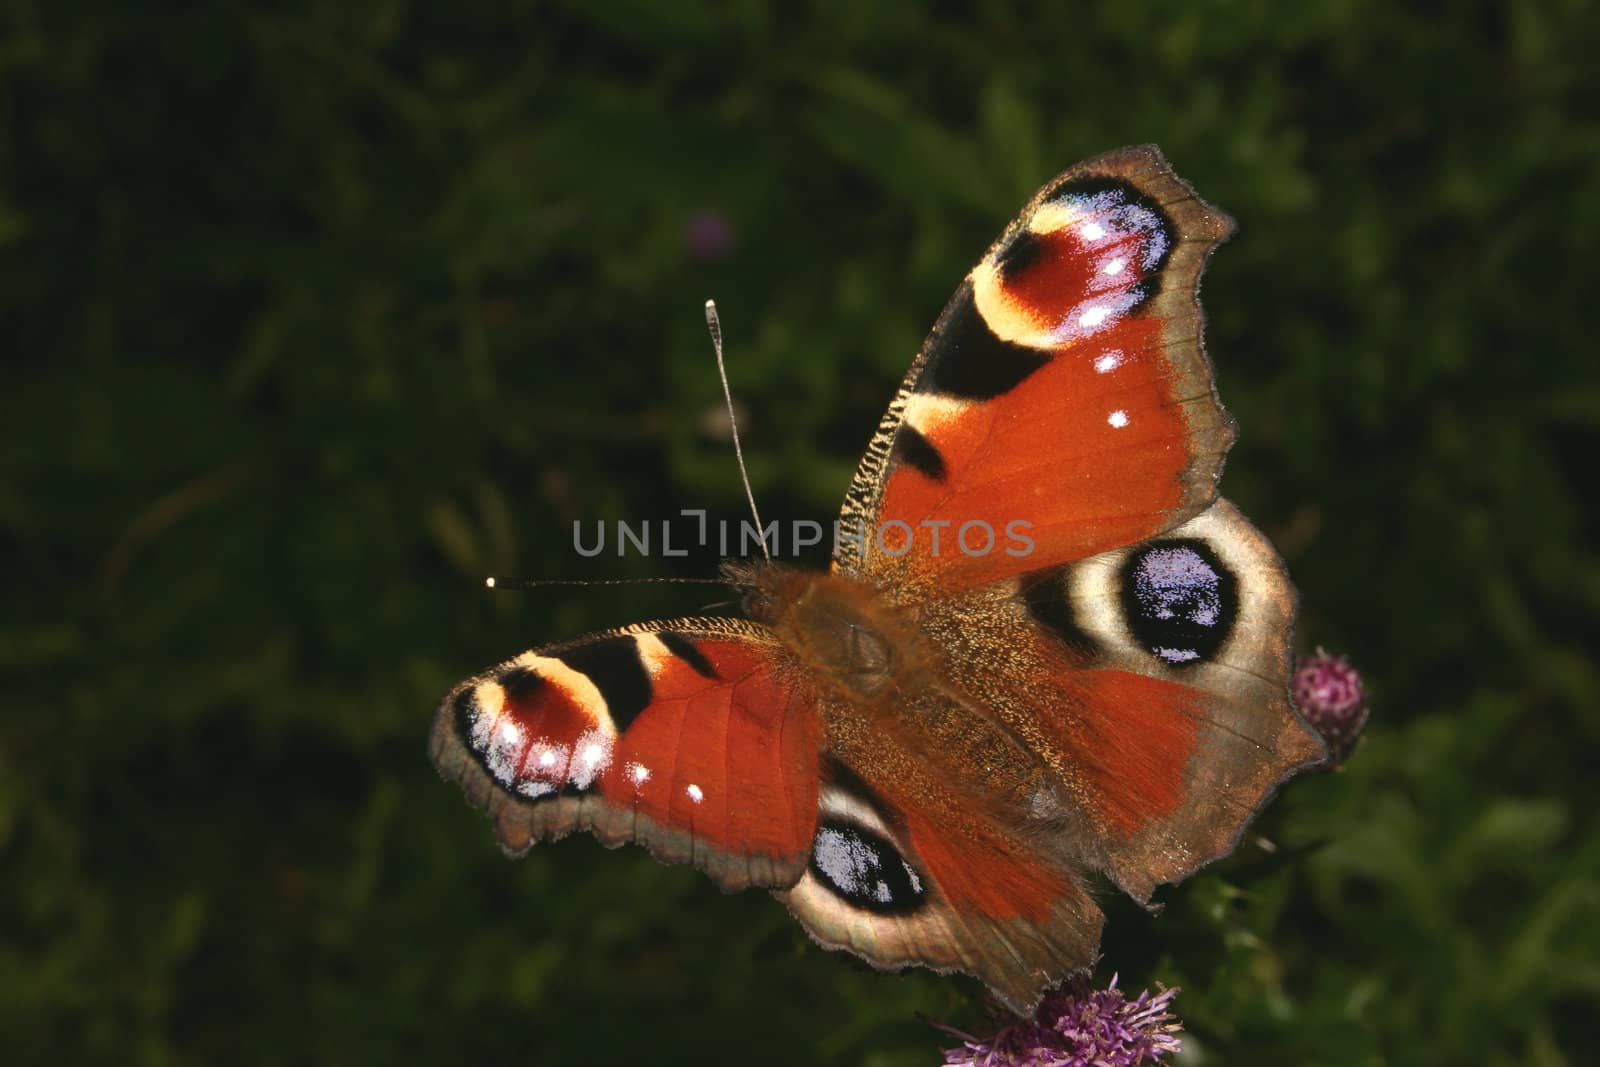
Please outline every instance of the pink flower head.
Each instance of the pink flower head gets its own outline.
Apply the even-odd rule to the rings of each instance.
[[[1294,698],[1303,716],[1323,737],[1327,745],[1330,764],[1339,764],[1349,755],[1367,721],[1369,711],[1366,694],[1360,675],[1343,656],[1330,655],[1320,649],[1317,653],[1302,660],[1295,673],[1292,684]]]
[[[1080,975],[1046,996],[1030,1020],[1012,1022],[987,1040],[951,1031],[964,1039],[962,1046],[944,1050],[946,1064],[964,1067],[1131,1067],[1162,1064],[1164,1056],[1180,1051],[1180,1022],[1167,1010],[1178,989],[1163,989],[1153,997],[1147,990],[1130,1000],[1118,989],[1115,975],[1105,990],[1092,989],[1087,978]]]

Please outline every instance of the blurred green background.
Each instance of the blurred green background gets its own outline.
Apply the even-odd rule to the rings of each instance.
[[[1376,693],[1372,726],[1346,770],[1296,782],[1258,825],[1279,851],[1252,847],[1163,895],[1158,919],[1113,900],[1101,979],[1179,984],[1192,1064],[1592,1063],[1600,990],[1600,834],[1596,833],[1600,585],[1594,457],[1600,445],[1594,280],[1600,225],[1600,32],[1588,0],[1399,5],[1368,0],[1090,5],[698,2],[196,5],[184,15],[91,1],[8,4],[0,18],[0,300],[4,320],[0,780],[0,1045],[11,1063],[934,1063],[945,1038],[918,1017],[982,1028],[982,991],[969,979],[882,975],[811,944],[765,894],[720,895],[697,873],[574,838],[511,864],[424,754],[432,706],[453,681],[525,648],[607,625],[699,610],[716,592],[677,585],[484,593],[485,573],[572,578],[712,573],[714,559],[577,558],[571,520],[743,511],[700,304],[719,299],[754,487],[768,517],[830,517],[882,408],[955,283],[1037,186],[1083,156],[1147,140],[1241,226],[1206,274],[1205,297],[1221,393],[1242,427],[1223,488],[1277,540],[1303,593],[1302,643],[1349,651]]]

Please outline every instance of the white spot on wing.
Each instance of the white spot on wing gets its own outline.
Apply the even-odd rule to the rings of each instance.
[[[1103,269],[1103,273],[1110,276],[1114,276],[1119,274],[1124,270],[1127,260],[1123,257],[1116,257],[1109,261]]]
[[[1080,234],[1085,240],[1092,241],[1096,241],[1105,237],[1107,232],[1103,226],[1097,222],[1091,221],[1085,223],[1080,230]]]
[[[1103,305],[1097,305],[1087,309],[1078,317],[1078,325],[1084,329],[1093,329],[1103,324],[1111,313],[1112,309]]]
[[[626,765],[626,770],[629,776],[636,786],[641,785],[651,777],[651,771],[643,765],[636,762],[631,762]]]
[[[553,743],[547,738],[540,738],[533,741],[523,762],[522,773],[523,782],[518,786],[519,790],[530,796],[538,796],[557,788],[567,773],[572,751],[566,746]]]
[[[1113,350],[1105,353],[1096,358],[1093,364],[1095,371],[1099,373],[1107,373],[1117,368],[1123,362],[1124,354],[1119,350]]]
[[[497,742],[501,744],[520,746],[524,739],[524,730],[514,721],[508,718],[502,720],[497,729]]]
[[[697,804],[701,803],[704,798],[704,794],[701,788],[697,784],[691,783],[686,788],[685,792],[692,801]]]
[[[511,719],[503,719],[494,729],[483,753],[485,765],[496,780],[505,785],[511,785],[517,777],[525,745],[525,731]]]
[[[1129,423],[1129,417],[1126,411],[1120,409],[1112,412],[1106,419],[1109,425],[1115,428],[1121,428],[1126,427]]]
[[[591,729],[580,736],[576,750],[578,758],[571,761],[567,769],[567,780],[580,789],[588,789],[597,777],[611,764],[614,737],[596,729]]]

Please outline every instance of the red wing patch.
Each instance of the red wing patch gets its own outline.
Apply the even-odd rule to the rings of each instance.
[[[953,834],[914,808],[906,810],[904,820],[909,847],[948,902],[955,910],[993,920],[1021,919],[1039,925],[1047,923],[1055,906],[1065,897],[1082,895],[1082,890],[1064,870],[1049,867],[1016,840],[1007,838],[987,826],[974,826],[966,834]]]
[[[846,503],[845,521],[861,521],[866,535],[861,550],[845,547],[841,569],[936,575],[942,589],[964,588],[1143,540],[1182,521],[1209,503],[1233,431],[1215,396],[1200,342],[1201,319],[1196,296],[1203,259],[1231,228],[1227,218],[1197,199],[1153,148],[1125,150],[1081,165],[1046,187],[973,271],[936,325],[863,463]]]
[[[1203,694],[1175,682],[1119,671],[1089,671],[1068,673],[1057,680],[1061,709],[1072,709],[1055,718],[1061,749],[1072,754],[1074,775],[1091,810],[1113,838],[1125,838],[1149,822],[1169,816],[1183,800],[1188,763],[1195,750]]]
[[[1085,839],[1090,860],[1136,899],[1147,902],[1158,884],[1178,881],[1209,861],[1231,851],[1248,822],[1283,779],[1321,756],[1315,740],[1298,722],[1284,697],[1261,703],[1168,680],[1119,671],[1095,671],[1065,680],[1061,689],[1084,710],[1060,723],[1061,738],[1073,754],[1072,771],[1097,832]]]
[[[719,620],[693,620],[607,634],[519,657],[457,687],[444,701],[436,718],[433,753],[436,764],[495,818],[501,843],[511,853],[579,829],[590,829],[609,846],[637,840],[667,862],[694,862],[726,888],[791,885],[807,861],[815,824],[820,725],[814,699],[778,672],[773,646],[764,632]],[[708,624],[737,632],[705,632]]]

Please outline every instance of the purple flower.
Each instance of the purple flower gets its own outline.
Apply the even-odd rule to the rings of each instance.
[[[1163,989],[1154,997],[1146,990],[1130,1001],[1118,988],[1116,975],[1105,990],[1092,989],[1086,976],[1073,978],[1044,998],[1031,1020],[1012,1022],[985,1041],[953,1030],[949,1032],[963,1039],[963,1046],[944,1050],[945,1064],[966,1067],[1127,1067],[1161,1063],[1167,1054],[1180,1051],[1180,1022],[1167,1010],[1178,989]]]
[[[685,250],[691,259],[702,261],[720,260],[726,258],[732,251],[735,241],[733,225],[725,214],[715,209],[703,209],[693,213],[684,223],[682,232]]]
[[[1349,755],[1367,721],[1369,711],[1366,694],[1360,675],[1343,656],[1330,655],[1319,648],[1317,653],[1302,660],[1295,673],[1292,684],[1294,699],[1305,718],[1323,737],[1327,745],[1330,764],[1339,764]]]

